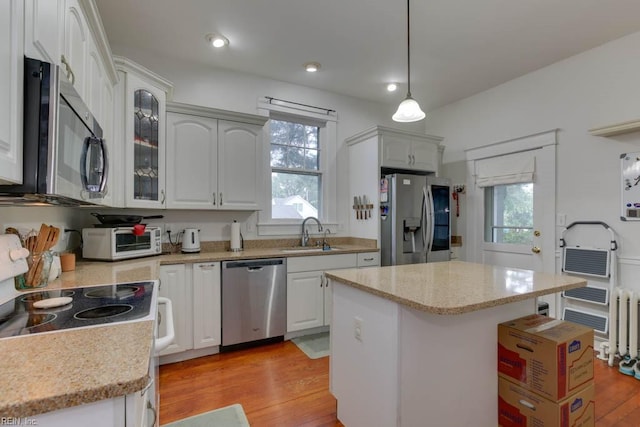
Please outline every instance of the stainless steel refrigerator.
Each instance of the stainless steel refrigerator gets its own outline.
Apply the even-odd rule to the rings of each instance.
[[[381,265],[385,266],[450,260],[450,237],[451,233],[450,208],[450,183],[448,179],[429,176],[397,173],[383,176],[380,185],[381,243]]]

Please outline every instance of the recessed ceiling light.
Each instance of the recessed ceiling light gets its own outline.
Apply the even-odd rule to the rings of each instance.
[[[389,83],[387,86],[387,91],[392,92],[396,91],[397,89],[397,84],[393,83]]]
[[[304,67],[307,72],[315,72],[319,70],[321,65],[319,63],[315,62],[310,62],[305,64],[304,63]]]
[[[229,40],[225,37],[219,34],[213,33],[211,33],[206,35],[206,39],[207,39],[209,43],[211,43],[213,47],[220,48],[229,45]]]

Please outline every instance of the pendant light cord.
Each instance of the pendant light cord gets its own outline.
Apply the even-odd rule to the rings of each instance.
[[[408,76],[407,89],[407,97],[411,97],[410,86],[410,80],[411,82],[410,75],[410,20],[410,11],[409,6],[410,0],[407,0],[407,55],[408,61],[407,59],[408,67],[407,72]]]

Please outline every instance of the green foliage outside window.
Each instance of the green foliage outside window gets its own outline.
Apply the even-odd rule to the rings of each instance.
[[[533,239],[533,184],[529,183],[519,184],[498,185],[485,188],[485,241],[497,243],[520,244],[530,244]]]

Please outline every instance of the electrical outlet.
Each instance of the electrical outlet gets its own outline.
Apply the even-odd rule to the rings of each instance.
[[[363,341],[363,320],[359,317],[354,317],[354,335],[357,340],[361,342]]]
[[[249,232],[253,232],[253,224],[250,218],[245,224],[246,224],[246,230],[249,234]]]

